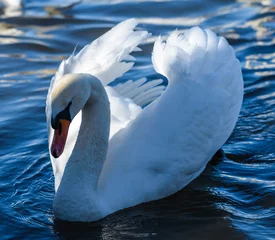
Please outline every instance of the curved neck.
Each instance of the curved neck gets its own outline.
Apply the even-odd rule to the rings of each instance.
[[[109,133],[110,123],[110,118],[108,98],[107,101],[99,101],[93,102],[92,100],[90,104],[88,101],[82,110],[82,121],[80,127],[78,137],[75,146],[71,155],[68,161],[66,168],[72,168],[73,172],[74,172],[76,177],[83,177],[83,173],[87,173],[86,177],[90,178],[89,182],[89,186],[91,186],[95,189],[97,184],[98,178],[107,154]]]
[[[92,88],[93,93],[88,100],[82,110],[82,120],[75,146],[65,168],[61,182],[55,197],[54,204],[55,213],[58,218],[69,220],[70,219],[74,221],[86,219],[88,220],[91,216],[93,220],[96,215],[100,215],[100,208],[97,196],[97,185],[99,176],[107,153],[110,124],[110,111],[108,98],[104,88],[102,85],[97,83],[96,88],[97,92],[95,94]],[[95,83],[92,78],[91,84],[93,87]],[[72,216],[68,216],[68,214],[72,214]],[[94,99],[96,95],[97,99]]]

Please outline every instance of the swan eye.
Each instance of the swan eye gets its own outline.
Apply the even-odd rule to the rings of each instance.
[[[61,131],[62,127],[62,124],[60,127],[60,120],[62,119],[69,120],[67,121],[71,122],[70,107],[72,105],[72,101],[70,101],[66,108],[62,111],[57,114],[56,117],[52,117],[51,122],[52,128],[54,129],[58,129],[61,135],[62,129]]]

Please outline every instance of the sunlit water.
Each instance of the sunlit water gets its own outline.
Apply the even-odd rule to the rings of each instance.
[[[29,1],[25,2],[24,8],[14,10],[2,9],[0,24],[0,143],[0,239],[187,239],[275,239],[275,72],[275,9],[272,1],[197,1],[84,1],[72,7],[66,7],[67,1]],[[244,102],[238,123],[232,135],[224,147],[226,155],[225,159],[210,163],[202,175],[177,194],[162,200],[144,204],[116,213],[98,222],[89,224],[71,224],[53,221],[52,201],[54,196],[53,176],[48,153],[45,117],[45,100],[49,83],[61,60],[67,57],[77,45],[79,49],[119,22],[130,17],[137,17],[142,27],[154,34],[142,47],[143,51],[136,54],[137,62],[133,70],[116,81],[122,81],[144,77],[151,79],[161,77],[153,70],[150,57],[153,42],[159,34],[166,35],[177,27],[181,31],[196,25],[214,30],[218,34],[226,37],[233,46],[242,65],[245,84]]]

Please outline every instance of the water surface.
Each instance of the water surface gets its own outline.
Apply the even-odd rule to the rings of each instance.
[[[185,1],[85,1],[69,8],[67,1],[42,1],[26,0],[24,8],[11,11],[1,8],[0,31],[0,147],[0,233],[1,239],[275,239],[275,113],[275,9],[272,1],[229,1],[223,0],[205,1],[201,0]],[[212,29],[218,34],[227,38],[234,48],[242,66],[245,84],[244,102],[236,128],[224,147],[226,158],[209,164],[202,175],[177,194],[162,200],[144,204],[116,213],[98,222],[89,224],[71,224],[53,221],[52,201],[54,196],[53,176],[48,153],[45,117],[45,100],[50,80],[62,60],[70,55],[77,44],[79,49],[125,18],[137,17],[141,27],[151,32],[153,36],[142,46],[143,51],[135,54],[137,62],[133,70],[116,81],[146,77],[150,79],[159,78],[152,66],[150,57],[154,40],[159,34],[166,35],[176,28],[183,31],[195,25]]]

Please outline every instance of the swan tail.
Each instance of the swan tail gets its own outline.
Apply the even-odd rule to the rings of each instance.
[[[181,79],[192,80],[206,84],[211,84],[220,87],[225,88],[229,91],[235,91],[236,81],[242,84],[242,78],[241,67],[233,49],[224,37],[218,37],[215,33],[210,30],[204,30],[198,27],[194,27],[183,34],[179,33],[178,30],[173,31],[165,42],[159,36],[154,45],[152,56],[152,60],[155,70],[159,73],[167,77],[170,82],[181,80]],[[241,85],[238,90],[242,91]]]
[[[135,58],[129,54],[133,51],[141,51],[137,46],[150,35],[147,31],[133,31],[138,22],[134,19],[129,19],[117,25],[100,37],[84,47],[77,55],[72,54],[70,57],[62,62],[55,76],[55,81],[67,73],[87,73],[96,77],[102,81],[103,85],[107,85],[114,80],[119,77],[132,68]]]
[[[147,105],[154,101],[155,100],[162,94],[165,89],[165,86],[161,85],[160,85],[163,81],[162,79],[158,79],[147,82],[147,78],[142,78],[136,81],[130,80],[124,83],[121,83],[114,87],[114,90],[120,95],[126,98],[127,98],[131,99],[134,103],[142,107]]]

